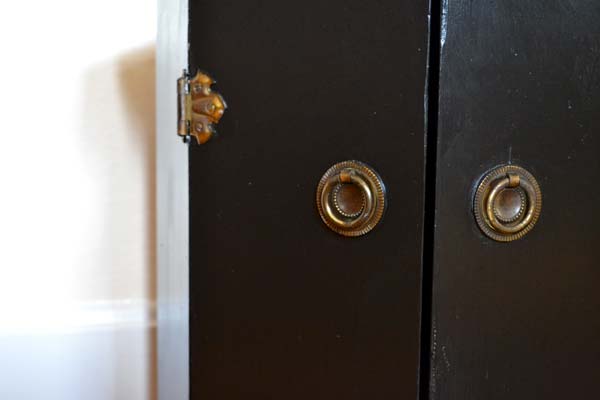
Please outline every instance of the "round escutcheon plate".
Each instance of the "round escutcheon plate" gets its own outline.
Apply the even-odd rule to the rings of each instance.
[[[354,237],[364,235],[373,229],[382,219],[386,206],[386,193],[384,184],[379,175],[369,166],[359,161],[351,160],[338,163],[327,170],[319,182],[316,196],[317,208],[324,223],[333,231],[343,236]]]
[[[505,165],[496,168],[487,173],[479,183],[475,194],[473,207],[476,221],[479,227],[485,235],[494,240],[502,242],[510,242],[521,238],[533,229],[540,216],[542,205],[542,197],[541,190],[537,181],[533,175],[523,168],[515,165]]]

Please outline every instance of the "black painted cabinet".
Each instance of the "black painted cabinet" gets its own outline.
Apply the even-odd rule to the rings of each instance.
[[[189,1],[189,69],[194,74],[198,68],[214,77],[228,107],[217,128],[219,135],[202,145],[189,145],[189,349],[190,399],[436,399],[445,400],[594,398],[600,378],[600,189],[600,99],[600,2],[588,0],[442,0],[422,0]],[[372,231],[356,237],[335,233],[319,215],[317,187],[327,169],[345,160],[357,160],[372,168],[385,186],[385,212]],[[332,181],[332,212],[347,223],[382,202],[347,168]],[[504,165],[522,166],[538,182],[540,193],[528,189],[527,176],[501,172],[482,195],[482,223],[513,227],[533,212],[540,216],[529,233],[512,241],[495,240],[484,233],[476,221],[478,185],[489,171]],[[353,213],[343,208],[352,196],[361,198]],[[359,186],[358,194],[341,190],[349,185]]]
[[[221,135],[202,146],[190,146],[190,360],[191,398],[196,399],[303,399],[416,398],[418,390],[421,267],[423,227],[425,96],[428,37],[428,2],[387,0],[375,2],[339,0],[299,2],[269,0],[261,1],[190,2],[190,66],[199,66],[219,80],[215,87],[225,98],[229,107],[217,128]],[[336,235],[323,224],[315,206],[315,191],[322,174],[337,161],[360,160],[375,168],[387,186],[388,206],[382,222],[372,232],[357,239]]]
[[[600,1],[449,1],[445,13],[440,65],[439,114],[433,289],[431,399],[539,399],[598,398],[600,347],[600,189]],[[510,162],[528,169],[540,183],[543,201],[540,219],[531,232],[519,240],[503,244],[485,238],[474,222],[469,205],[474,184],[489,168]]]

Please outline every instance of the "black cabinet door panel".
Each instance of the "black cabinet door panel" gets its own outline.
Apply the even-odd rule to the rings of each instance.
[[[485,1],[447,0],[444,7],[441,44],[440,107],[436,196],[437,210],[434,258],[431,399],[572,399],[595,397],[600,376],[600,226],[600,162],[600,4],[596,1],[523,0]],[[518,164],[536,175],[543,194],[543,212],[535,228],[521,240],[501,244],[485,238],[476,226],[471,208],[474,185],[489,168],[506,163]]]
[[[424,173],[424,108],[428,28],[428,1],[377,0],[241,1],[190,1],[190,66],[203,68],[218,80],[216,87],[230,105],[218,128],[221,136],[203,146],[190,147],[190,374],[192,399],[416,399],[418,386],[419,333]],[[315,208],[315,188],[322,174],[334,163],[350,159],[363,161],[378,170],[388,189],[388,207],[382,223],[366,236],[352,239],[338,236],[324,226]]]

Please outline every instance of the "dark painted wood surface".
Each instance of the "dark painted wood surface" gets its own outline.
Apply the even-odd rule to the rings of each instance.
[[[220,137],[203,147],[190,147],[190,305],[191,399],[416,399],[418,384],[420,289],[422,242],[424,154],[424,101],[427,49],[427,1],[380,0],[371,2],[340,0],[289,2],[277,0],[249,1],[190,1],[190,66],[199,66],[219,80],[215,88],[224,95],[230,108],[219,126]],[[382,224],[365,237],[354,239],[339,237],[324,227],[315,209],[315,187],[328,166],[347,159],[357,159],[372,165],[386,181],[390,202]]]
[[[436,234],[435,251],[431,398],[444,400],[517,399],[571,399],[596,398],[600,379],[600,189],[600,5],[598,1],[527,0],[483,1],[449,0],[446,4],[441,61]],[[473,185],[488,168],[511,161],[530,170],[541,184],[544,203],[541,218],[533,231],[520,241],[507,244],[495,243],[481,236],[470,211]]]

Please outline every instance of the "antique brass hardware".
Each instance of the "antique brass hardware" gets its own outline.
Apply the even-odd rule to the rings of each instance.
[[[324,223],[332,230],[341,235],[352,237],[364,235],[373,229],[382,219],[386,205],[386,192],[383,182],[377,173],[369,166],[361,162],[352,160],[338,163],[331,167],[322,177],[317,188],[317,208]]]
[[[214,125],[218,124],[227,106],[222,96],[218,93],[212,91],[211,87],[215,82],[210,76],[205,73],[198,71],[196,75],[190,79],[188,72],[184,70],[182,77],[178,79],[178,135],[183,137],[185,143],[190,143],[193,136],[198,144],[203,144],[210,140],[216,132]]]
[[[540,188],[535,178],[527,171],[519,166],[511,165],[505,165],[494,169],[486,174],[479,184],[474,199],[474,213],[479,228],[491,239],[502,242],[508,242],[519,239],[529,232],[534,227],[541,213],[542,197]]]

